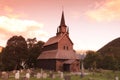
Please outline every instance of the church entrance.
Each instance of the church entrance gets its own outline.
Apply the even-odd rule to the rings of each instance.
[[[64,64],[63,66],[63,70],[66,71],[70,71],[70,64]]]

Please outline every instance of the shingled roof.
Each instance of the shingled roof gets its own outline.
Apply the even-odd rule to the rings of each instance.
[[[38,58],[39,59],[79,59],[79,58],[76,53],[72,50],[68,51],[62,50],[52,50],[48,51],[44,51]]]
[[[71,43],[73,44],[73,43],[69,37],[68,37],[66,33],[62,35],[58,35],[50,38],[43,46],[45,46],[53,44],[58,42],[65,36],[67,36]]]

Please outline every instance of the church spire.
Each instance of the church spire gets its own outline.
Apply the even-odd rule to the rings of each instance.
[[[60,25],[57,29],[57,31],[56,35],[62,34],[61,35],[65,33],[68,34],[69,34],[69,31],[65,23],[64,12],[62,10],[62,13]]]
[[[62,10],[62,14],[60,26],[65,26],[65,22],[64,13]]]

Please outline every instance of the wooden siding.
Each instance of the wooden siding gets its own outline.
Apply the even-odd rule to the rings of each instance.
[[[56,43],[46,46],[43,47],[43,51],[56,50],[58,47],[58,43]]]
[[[56,60],[52,59],[39,59],[37,63],[38,68],[39,68],[47,70],[52,70],[56,71]]]
[[[66,60],[62,59],[58,59],[57,61],[56,59],[56,71],[63,71],[63,62]]]
[[[58,44],[58,49],[61,50],[66,49],[64,50],[73,50],[73,46],[71,42],[67,36],[67,35],[63,37],[65,38],[62,38]],[[67,48],[68,46],[68,49]]]

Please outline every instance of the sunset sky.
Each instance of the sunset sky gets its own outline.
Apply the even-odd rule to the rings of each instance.
[[[36,37],[38,41],[39,40],[46,41],[51,37],[56,35],[57,27],[59,26],[62,13],[62,10],[64,10],[65,21],[70,30],[70,37],[74,44],[74,49],[77,50],[98,50],[110,41],[116,38],[120,37],[120,0],[0,0],[0,46],[6,46],[6,41],[11,37],[14,35],[21,35],[25,38],[32,38]]]

